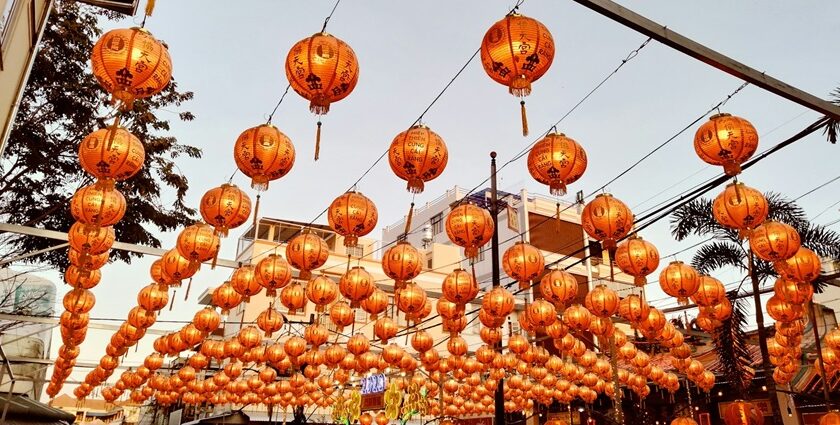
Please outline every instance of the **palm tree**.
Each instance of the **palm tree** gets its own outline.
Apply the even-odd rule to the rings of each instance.
[[[713,335],[713,342],[722,366],[721,371],[727,379],[743,396],[752,381],[748,370],[752,362],[747,349],[745,330],[746,318],[740,288],[747,279],[753,280],[754,293],[770,279],[778,276],[771,263],[753,257],[745,240],[741,239],[738,231],[726,228],[717,223],[712,214],[712,200],[698,199],[687,204],[675,211],[671,218],[671,233],[679,242],[692,235],[706,237],[710,242],[697,250],[690,263],[701,273],[708,274],[721,269],[733,268],[742,272],[745,276],[738,288],[726,293],[733,306],[732,316],[723,322]],[[804,210],[794,202],[777,193],[766,193],[769,209],[769,219],[785,223],[795,228],[800,236],[803,246],[812,250],[823,259],[840,260],[840,234],[821,226],[809,222]],[[756,306],[763,361],[765,371],[769,370],[769,362],[765,343],[761,305]],[[822,292],[825,283],[818,279],[813,283],[815,292]],[[765,372],[765,384],[772,390],[773,386]],[[753,297],[758,304],[758,294]]]

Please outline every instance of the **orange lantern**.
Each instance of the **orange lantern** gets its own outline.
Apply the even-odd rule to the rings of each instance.
[[[283,177],[292,169],[295,159],[295,150],[291,140],[274,126],[269,123],[250,128],[241,133],[234,145],[234,150],[233,154],[237,167],[242,173],[251,178],[251,187],[259,191],[267,190],[269,182]]]
[[[641,322],[649,316],[650,308],[646,302],[640,297],[634,294],[630,294],[619,302],[619,315],[630,322],[635,324]]]
[[[319,236],[308,229],[304,229],[301,233],[290,240],[286,248],[286,257],[293,268],[300,269],[299,278],[303,280],[307,280],[311,278],[311,271],[320,267],[327,261],[329,254],[329,248],[326,242]]]
[[[542,299],[537,299],[528,306],[526,310],[527,319],[534,328],[543,329],[556,321],[556,311],[554,305],[547,301]]]
[[[150,268],[150,275],[153,282],[159,284],[167,286],[171,284],[175,284],[168,275],[167,276],[164,272],[162,257],[161,259],[154,260]]]
[[[345,327],[351,325],[355,320],[354,312],[348,304],[342,301],[340,301],[335,303],[330,307],[329,314],[330,319],[340,332]]]
[[[164,279],[170,282],[171,285],[178,286],[183,279],[187,279],[191,277],[197,272],[199,263],[195,263],[184,257],[179,253],[177,249],[171,249],[164,254],[161,258],[161,263]]]
[[[750,122],[742,118],[724,113],[720,113],[713,116],[697,130],[694,140],[694,147],[697,154],[704,162],[713,165],[723,166],[725,174],[729,176],[735,176],[741,172],[741,163],[749,159],[755,152],[758,146],[758,134]]]
[[[659,253],[657,249],[653,244],[638,237],[632,237],[618,244],[615,254],[615,261],[618,267],[625,273],[635,278],[634,282],[636,286],[644,286],[646,283],[646,276],[654,272],[659,267]]]
[[[766,306],[767,312],[774,320],[782,322],[790,322],[799,319],[803,316],[803,306],[786,302],[776,294],[768,299]]]
[[[375,321],[374,326],[374,335],[380,339],[383,344],[387,344],[389,339],[395,336],[398,331],[398,326],[391,318],[387,317],[381,317]]]
[[[742,236],[750,236],[751,230],[764,222],[768,216],[769,208],[767,200],[760,191],[736,182],[728,185],[724,191],[715,198],[712,205],[712,210],[715,220],[725,227],[738,230]]]
[[[502,286],[498,286],[486,293],[482,300],[482,308],[493,316],[499,318],[504,318],[513,311],[515,301],[513,295]]]
[[[801,245],[800,235],[793,227],[783,223],[774,221],[765,221],[764,223],[753,230],[750,240],[750,250],[763,260],[773,262],[784,261],[794,256],[798,251]]]
[[[331,279],[325,275],[321,275],[312,279],[307,283],[305,292],[307,297],[312,303],[316,305],[316,311],[323,312],[326,305],[333,303],[337,298],[339,290],[337,284]]]
[[[378,220],[378,212],[376,206],[371,200],[360,193],[352,191],[349,191],[335,199],[331,204],[328,210],[328,221],[331,228],[337,233],[344,236],[344,246],[349,247],[353,247],[357,246],[359,237],[366,235],[374,229]]]
[[[480,51],[484,70],[493,80],[508,87],[511,94],[520,98],[523,132],[523,136],[528,136],[524,97],[531,93],[531,84],[545,74],[553,60],[555,47],[551,34],[545,26],[537,20],[514,13],[510,13],[492,26],[485,34]]]
[[[288,263],[280,256],[276,254],[270,254],[258,262],[255,268],[255,279],[262,287],[266,288],[266,295],[270,297],[276,296],[276,291],[288,285],[292,278],[292,272]]]
[[[473,261],[478,255],[479,249],[489,241],[493,234],[493,220],[489,212],[485,209],[469,203],[464,203],[453,208],[446,218],[446,231],[449,238],[453,243],[464,248],[466,257]]]
[[[233,184],[225,183],[218,187],[208,190],[202,197],[200,205],[200,212],[205,221],[212,226],[213,226],[217,234],[223,237],[227,236],[229,230],[237,227],[245,223],[249,218],[251,211],[251,201],[247,194]]]
[[[359,307],[361,302],[372,294],[376,288],[373,277],[362,266],[354,266],[341,277],[339,285],[339,289],[342,295],[350,301],[350,307],[354,308]]]
[[[117,29],[109,31],[100,37],[91,51],[91,63],[94,75],[101,86],[112,95],[114,100],[122,101],[125,109],[131,109],[134,99],[146,98],[162,91],[168,84],[171,78],[172,64],[166,45],[158,40],[147,29],[134,27],[129,29]]]
[[[242,301],[242,297],[236,289],[232,285],[230,282],[226,282],[213,290],[212,297],[212,304],[220,308],[223,315],[227,315],[231,309],[239,305]]]
[[[95,287],[101,281],[101,273],[99,270],[95,270],[84,272],[76,266],[70,265],[65,272],[64,277],[65,282],[72,287],[76,288],[87,289]]]
[[[399,310],[406,314],[407,317],[411,317],[419,313],[425,306],[428,298],[426,293],[418,284],[410,283],[398,293],[395,296],[395,304]]]
[[[324,32],[320,32],[297,42],[288,53],[285,66],[287,78],[292,88],[301,96],[310,101],[310,111],[317,115],[325,115],[329,110],[330,104],[344,98],[352,92],[358,80],[359,67],[355,53],[344,41]],[[319,158],[319,145],[316,141],[315,160]],[[317,142],[320,140],[320,120],[319,118]]]
[[[134,306],[129,312],[126,322],[132,326],[139,329],[146,329],[152,326],[156,321],[156,314],[152,311],[146,310],[139,306]]]
[[[674,261],[664,268],[660,274],[659,278],[660,286],[666,294],[677,298],[679,303],[686,304],[689,297],[693,296],[699,288],[700,284],[700,279],[698,273],[694,268],[679,261]]]
[[[751,403],[743,400],[736,400],[727,407],[724,413],[724,422],[728,425],[763,425],[764,421],[763,413],[761,411],[758,407]]]
[[[179,334],[183,342],[187,344],[187,347],[192,347],[200,343],[205,338],[205,334],[197,328],[193,324],[189,324],[180,330]]]
[[[253,265],[242,265],[234,271],[230,282],[233,288],[242,296],[242,300],[246,303],[250,301],[250,297],[259,293],[262,287],[255,277],[255,269]]]
[[[601,241],[605,250],[610,251],[616,249],[616,241],[627,235],[633,227],[634,219],[632,211],[622,202],[608,193],[598,195],[584,207],[581,216],[582,226],[588,235],[596,240]]]
[[[294,283],[283,288],[280,295],[281,304],[288,308],[289,314],[293,315],[297,313],[298,310],[305,310],[306,298],[302,285],[298,283]]]
[[[540,283],[540,291],[544,298],[553,303],[556,307],[561,308],[577,297],[578,283],[573,274],[558,269],[554,269],[544,275]]]
[[[648,316],[638,323],[638,327],[646,336],[653,337],[657,337],[663,330],[667,322],[665,315],[659,310],[655,308],[650,308],[649,311]]]
[[[359,356],[369,351],[370,345],[369,341],[364,335],[360,334],[356,334],[349,338],[346,344],[347,346],[347,351],[348,351],[355,356]]]
[[[692,418],[682,416],[684,417],[678,417],[671,421],[670,425],[697,425],[697,422]]]
[[[257,328],[253,326],[246,326],[239,331],[237,338],[242,345],[246,348],[251,348],[255,347],[261,343],[262,339],[261,334]]]
[[[168,292],[166,286],[157,284],[150,284],[140,290],[137,296],[137,303],[143,308],[150,311],[159,311],[166,307],[169,299],[168,296]]]
[[[776,296],[789,303],[796,304],[802,304],[810,301],[813,295],[813,288],[810,282],[800,282],[790,281],[783,278],[778,278],[774,285],[774,291]]]
[[[82,223],[77,222],[73,224],[68,232],[68,241],[71,248],[79,253],[78,261],[82,263],[96,260],[88,260],[87,256],[93,256],[106,255],[107,262],[107,253],[115,240],[115,233],[112,227],[103,227],[89,232]]]
[[[403,288],[407,282],[419,275],[422,269],[422,257],[418,250],[406,241],[399,241],[393,246],[389,248],[384,252],[381,264],[384,272],[390,278],[395,280],[395,288],[398,290]]]
[[[472,274],[460,268],[454,270],[447,275],[442,284],[442,295],[447,300],[458,305],[464,305],[475,299],[479,291],[479,287]]]
[[[78,154],[80,164],[84,170],[98,179],[106,180],[108,185],[113,185],[113,180],[120,181],[126,180],[133,176],[142,168],[145,158],[145,149],[139,139],[123,127],[111,126],[106,128],[97,130],[87,135],[80,144]]]
[[[709,276],[704,275],[699,277],[699,283],[698,290],[690,298],[699,306],[708,307],[721,302],[722,299],[726,297],[726,291],[724,285],[719,280]]]
[[[218,253],[220,242],[219,238],[215,233],[213,227],[203,223],[197,223],[187,227],[179,233],[176,244],[176,248],[179,254],[195,266],[215,258]]]
[[[530,282],[538,278],[544,271],[545,260],[540,250],[532,245],[522,242],[517,242],[505,251],[502,260],[503,269],[507,275],[513,279],[518,281],[520,289],[526,289],[530,286]]]
[[[701,313],[709,317],[719,321],[723,321],[729,318],[732,312],[732,305],[728,298],[723,298],[720,302],[710,306],[706,307],[701,307]]]
[[[800,282],[812,282],[820,275],[822,266],[820,258],[811,250],[801,246],[793,256],[784,261],[774,262],[774,269],[785,279]]]
[[[609,317],[616,313],[619,309],[620,303],[617,293],[602,284],[597,286],[587,293],[584,302],[586,309],[596,316],[603,318]]]
[[[194,316],[192,322],[197,329],[205,333],[212,333],[218,329],[221,321],[220,315],[212,308],[207,307],[198,311]]]
[[[585,172],[588,162],[586,152],[577,142],[561,133],[552,132],[535,144],[528,153],[528,170],[532,177],[540,183],[548,185],[552,195],[561,196],[566,195],[567,185],[577,181]]]
[[[67,311],[75,315],[83,314],[89,312],[93,307],[95,303],[95,297],[93,293],[85,289],[73,289],[65,294],[63,301],[63,305]]]
[[[588,330],[591,321],[592,315],[588,309],[578,304],[574,304],[563,312],[563,322],[571,329],[579,331],[584,331]]]
[[[426,331],[421,330],[414,333],[411,340],[411,344],[414,349],[419,353],[423,353],[432,349],[434,342],[432,338]]]
[[[259,314],[256,321],[259,328],[265,332],[265,337],[267,338],[271,337],[272,333],[281,329],[284,324],[284,319],[281,313],[274,309],[273,307],[269,306],[268,308]]]
[[[840,424],[840,411],[836,410],[832,410],[827,413],[823,415],[819,418],[818,425],[836,425]]]
[[[442,173],[448,163],[448,151],[442,138],[423,124],[413,126],[409,129],[398,134],[391,143],[388,154],[389,163],[393,172],[400,178],[407,181],[407,190],[412,193],[423,193],[424,183],[433,180]]]
[[[110,226],[120,221],[124,215],[126,210],[126,201],[123,195],[118,191],[112,187],[96,183],[83,187],[72,196],[70,209],[73,216],[77,221],[85,225],[88,231],[95,231],[102,227]]]

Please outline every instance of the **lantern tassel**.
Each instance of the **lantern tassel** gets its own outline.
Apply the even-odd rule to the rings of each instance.
[[[191,277],[188,282],[188,284],[185,295],[184,300],[185,301],[189,300],[188,299],[191,287],[192,279],[193,281],[192,277]]]
[[[403,235],[406,239],[411,228],[411,226],[413,215],[413,209],[415,205],[413,201],[410,205],[409,213],[408,213]]]
[[[561,233],[562,225],[560,206],[560,202],[557,202],[556,205],[555,226],[555,230],[557,233]]]
[[[156,0],[148,0],[146,6],[145,11],[145,15],[148,16],[152,16],[154,9]]]
[[[523,136],[528,136],[529,132],[527,118],[525,103],[525,101],[521,99],[520,103],[521,109],[520,107],[521,114],[522,128]]]
[[[316,142],[314,155],[314,159],[316,162],[319,158],[320,145],[321,133],[321,128],[322,124],[320,120],[317,123],[316,138]]]
[[[212,259],[211,264],[211,270],[214,270],[217,264],[219,252],[219,249],[217,249]]]
[[[261,195],[258,193],[256,197],[256,201],[254,211],[253,221],[253,225],[255,228],[255,232],[258,222],[258,218],[260,203]]]
[[[174,306],[175,296],[177,291],[174,288],[172,296],[173,295],[170,303],[169,310],[170,311],[172,311]]]

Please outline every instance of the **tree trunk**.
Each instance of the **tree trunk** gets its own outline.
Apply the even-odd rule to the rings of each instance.
[[[771,365],[767,345],[767,338],[764,323],[762,304],[760,299],[758,279],[754,270],[754,256],[750,250],[748,258],[748,268],[750,277],[752,284],[758,330],[759,344],[762,358],[761,367],[763,371],[764,383],[767,388],[768,396],[771,406],[773,415],[772,422],[775,425],[782,425],[780,408],[776,394],[775,383],[770,376]]]

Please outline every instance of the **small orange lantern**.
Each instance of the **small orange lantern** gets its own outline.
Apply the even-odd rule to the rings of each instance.
[[[100,255],[109,251],[115,240],[115,233],[113,227],[102,227],[98,229],[87,229],[83,223],[77,222],[73,224],[68,232],[68,241],[71,248],[82,254],[79,261],[87,261],[83,257],[87,255]]]
[[[520,289],[526,289],[530,286],[530,282],[536,279],[543,273],[544,269],[545,261],[541,251],[532,245],[522,242],[517,242],[505,251],[502,260],[503,269],[508,276],[518,281]]]
[[[295,159],[295,149],[290,139],[276,127],[270,124],[264,124],[248,129],[241,133],[234,145],[233,155],[237,166],[242,173],[251,178],[251,187],[259,191],[267,190],[269,182],[283,177],[292,169]]]
[[[446,231],[449,238],[453,243],[464,248],[466,257],[473,261],[478,256],[479,250],[482,246],[489,242],[493,234],[493,220],[489,212],[485,209],[469,203],[464,203],[453,208],[446,218]]]
[[[691,298],[698,306],[708,307],[718,303],[726,296],[726,291],[724,285],[719,280],[709,276],[704,275],[699,277],[699,284],[698,289]]]
[[[789,303],[785,301],[776,294],[768,299],[766,306],[767,313],[776,321],[785,322],[789,322],[800,319],[803,315],[803,307],[800,305]]]
[[[605,250],[610,251],[616,249],[616,241],[627,235],[633,227],[634,219],[632,211],[621,201],[606,192],[598,195],[584,207],[581,216],[582,226],[588,235],[594,239],[601,241]]]
[[[475,299],[479,291],[479,287],[472,274],[460,268],[449,273],[443,281],[441,290],[443,297],[449,301],[458,305],[464,305]]]
[[[641,322],[649,316],[650,308],[646,302],[640,297],[634,294],[630,294],[619,302],[619,315],[630,322],[635,324]]]
[[[213,226],[217,234],[223,237],[227,236],[229,230],[237,227],[245,223],[250,216],[251,210],[251,201],[247,194],[233,184],[225,183],[218,187],[208,190],[202,197],[200,205],[200,212],[205,221],[212,226]]]
[[[171,249],[164,254],[161,258],[161,264],[164,277],[171,285],[178,286],[183,279],[187,279],[191,277],[197,272],[199,263],[194,262],[182,256],[177,249]]]
[[[157,284],[150,284],[140,290],[137,296],[138,305],[147,310],[152,311],[159,311],[166,307],[169,298],[166,286]]]
[[[270,254],[258,262],[254,271],[256,280],[262,287],[266,288],[266,296],[273,297],[277,295],[276,291],[288,285],[292,278],[292,272],[287,261],[277,254]]]
[[[801,282],[812,282],[820,275],[822,266],[819,256],[811,250],[801,246],[793,256],[784,261],[774,262],[774,268],[779,274],[786,279]]]
[[[388,154],[389,163],[393,172],[400,178],[407,181],[407,190],[412,193],[423,193],[424,183],[433,180],[442,173],[448,163],[448,151],[442,138],[423,124],[418,124],[397,135],[391,143]]]
[[[742,118],[724,113],[720,113],[713,116],[697,130],[694,140],[694,147],[697,154],[704,162],[713,165],[723,166],[725,174],[729,176],[735,176],[741,172],[741,164],[752,156],[758,147],[758,134],[750,122]]]
[[[270,305],[268,308],[259,314],[256,321],[259,328],[265,332],[265,337],[270,338],[273,332],[280,330],[283,326],[285,322],[281,313],[272,307]]]
[[[89,312],[93,307],[95,303],[95,296],[91,291],[84,289],[80,289],[76,288],[66,293],[63,299],[63,305],[68,312],[77,315]]]
[[[585,307],[594,315],[602,318],[606,318],[611,316],[619,310],[620,304],[619,298],[616,292],[602,284],[597,286],[587,293],[584,300]]]
[[[504,318],[513,311],[514,305],[514,298],[512,294],[502,286],[498,286],[486,293],[482,300],[482,308],[493,316],[500,318]]]
[[[290,240],[286,248],[286,256],[291,266],[299,270],[299,278],[303,280],[309,280],[311,277],[311,271],[320,267],[327,261],[329,254],[329,248],[326,242],[319,236],[305,228],[301,233]]]
[[[130,109],[135,98],[145,98],[161,92],[168,84],[171,78],[172,64],[166,45],[158,40],[147,29],[134,27],[129,29],[117,29],[109,31],[100,37],[91,51],[91,63],[94,75],[101,86],[113,95],[114,100],[122,101],[126,109]]]
[[[294,283],[283,288],[280,295],[280,300],[283,305],[288,308],[289,314],[293,315],[297,313],[298,310],[304,310],[305,308],[307,299],[304,292],[302,285],[298,283]]]
[[[398,293],[395,296],[395,303],[397,308],[401,311],[406,314],[407,317],[411,317],[419,313],[425,306],[428,298],[426,293],[418,284],[410,283]]]
[[[213,290],[212,297],[212,304],[220,308],[223,315],[227,315],[231,309],[237,306],[241,303],[243,298],[230,282],[226,282]]]
[[[554,305],[547,301],[542,299],[537,299],[528,306],[526,310],[527,319],[534,328],[542,329],[554,323],[557,319]]]
[[[340,332],[344,327],[349,326],[355,321],[355,317],[354,312],[348,304],[342,301],[340,301],[335,303],[330,307],[329,314],[330,319]]]
[[[349,191],[335,199],[331,204],[328,210],[328,221],[331,228],[337,233],[344,237],[344,246],[349,247],[355,247],[358,243],[358,238],[371,232],[376,226],[378,219],[378,212],[376,206],[371,200],[360,193],[352,191]]]
[[[180,255],[188,260],[195,266],[215,258],[218,253],[220,242],[219,238],[215,233],[213,227],[203,223],[197,223],[187,227],[179,233],[176,245],[177,250]]]
[[[397,290],[402,289],[406,283],[419,275],[422,269],[422,257],[418,250],[406,241],[399,241],[393,246],[387,249],[383,254],[382,265],[383,270],[386,275],[395,280],[395,286]]]
[[[780,222],[772,221],[767,221],[753,230],[750,240],[750,250],[760,258],[766,261],[776,262],[777,261],[784,261],[794,256],[798,251],[801,245],[800,234],[791,226]]]
[[[715,220],[725,227],[738,230],[742,236],[750,236],[751,230],[764,222],[768,216],[769,208],[767,200],[760,191],[737,182],[729,184],[723,192],[714,199],[712,206],[712,210]]]
[[[787,280],[783,278],[778,278],[774,285],[774,291],[776,296],[789,303],[796,304],[803,304],[810,301],[813,295],[813,288],[810,282],[798,282]]]
[[[563,313],[563,321],[569,328],[580,332],[588,330],[592,315],[588,309],[578,304],[574,304],[568,308]]]
[[[307,297],[316,307],[316,311],[323,312],[326,306],[334,302],[337,298],[339,291],[338,285],[330,278],[325,275],[321,275],[312,279],[307,283],[305,291]]]
[[[242,265],[234,271],[230,282],[233,288],[242,296],[242,300],[246,303],[250,301],[250,297],[259,293],[262,288],[255,276],[255,269],[253,265]]]
[[[694,268],[679,261],[674,261],[664,268],[660,274],[659,278],[660,286],[666,294],[677,298],[680,304],[686,304],[689,297],[693,296],[699,288],[700,284],[700,279],[698,273]]]
[[[72,197],[70,207],[71,213],[76,220],[85,225],[88,231],[95,231],[102,227],[110,226],[120,221],[124,215],[126,210],[126,201],[123,195],[118,191],[112,187],[96,183],[79,189]]]
[[[632,237],[618,244],[615,254],[615,261],[617,266],[625,273],[635,278],[634,282],[636,286],[644,286],[646,283],[646,276],[652,273],[658,268],[660,259],[658,250],[653,244],[638,237]]]
[[[380,339],[383,344],[387,344],[389,339],[395,336],[398,331],[398,326],[391,318],[387,317],[381,317],[375,321],[374,326],[374,335]]]
[[[122,127],[111,126],[106,128],[97,130],[87,135],[80,144],[78,153],[80,164],[84,170],[98,179],[111,181],[105,184],[113,185],[113,180],[120,181],[126,180],[135,175],[143,166],[145,159],[145,149],[138,138]]]
[[[521,99],[531,93],[531,84],[545,74],[553,61],[555,49],[554,42],[551,34],[545,26],[537,20],[515,13],[510,13],[491,27],[484,36],[480,50],[482,63],[485,71],[493,80],[508,87],[511,94]],[[525,101],[520,100],[521,108],[523,136],[529,135],[525,110]]]
[[[544,298],[552,302],[556,307],[561,308],[576,298],[578,289],[578,282],[572,274],[559,269],[555,269],[544,275],[540,283],[540,291]]]
[[[353,308],[359,307],[360,303],[374,292],[376,287],[372,275],[360,266],[354,266],[342,276],[339,285],[339,289],[342,295],[350,301],[350,306]]]
[[[727,407],[724,413],[723,418],[726,425],[763,425],[764,421],[764,417],[762,411],[755,405],[749,402],[742,400],[736,400]]]
[[[207,333],[211,333],[217,330],[219,327],[221,320],[220,315],[212,308],[208,307],[200,310],[193,316],[193,323],[198,330]]]
[[[93,270],[85,273],[76,266],[70,265],[65,272],[64,277],[65,282],[73,288],[90,289],[96,286],[101,281],[101,272],[98,270]]]
[[[577,181],[585,172],[588,162],[586,152],[577,142],[561,133],[552,132],[535,144],[528,153],[528,170],[532,177],[540,183],[549,185],[551,195],[561,196],[566,195],[567,185]]]

